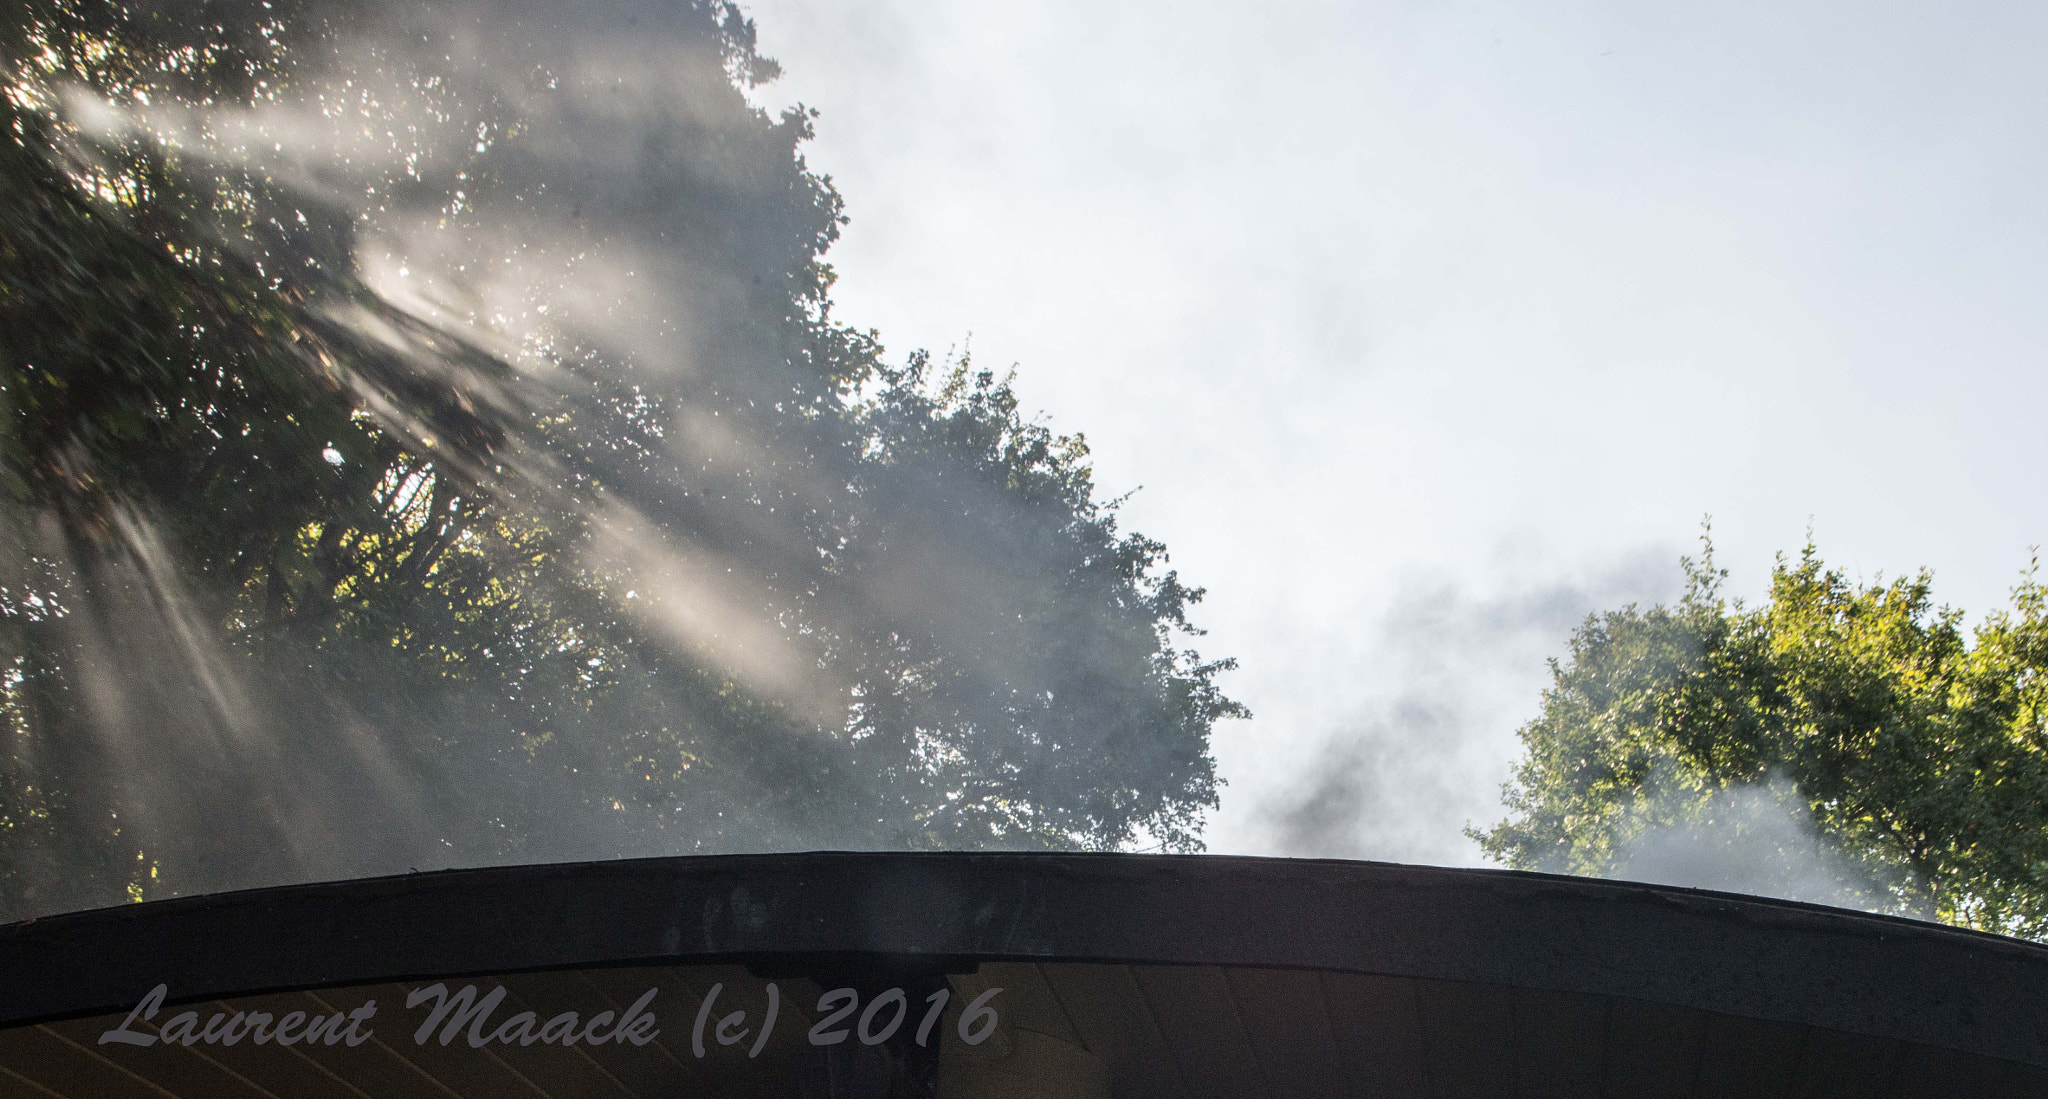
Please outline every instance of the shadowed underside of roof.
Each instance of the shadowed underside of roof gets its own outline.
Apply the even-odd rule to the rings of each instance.
[[[1724,894],[1523,874],[1318,861],[1146,856],[811,854],[674,859],[451,872],[194,898],[63,916],[0,929],[0,1095],[307,1096],[1048,1095],[2048,1096],[2048,948],[1936,926]],[[337,1017],[375,1001],[358,1042],[100,1042],[160,983],[166,1004],[131,1029],[156,1039],[182,1010],[199,1019]],[[645,1043],[517,1041],[518,1015],[621,1019],[638,1001],[653,1017]],[[468,1035],[415,1034],[435,1000],[407,1002],[432,984],[506,992]]]

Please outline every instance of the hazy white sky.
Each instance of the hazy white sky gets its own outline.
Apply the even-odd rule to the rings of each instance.
[[[1212,850],[1477,862],[1461,824],[1488,819],[1553,654],[1586,610],[1671,595],[1705,513],[1739,592],[1756,592],[1776,550],[1797,548],[1809,521],[1827,558],[1866,574],[1934,567],[1938,596],[1978,613],[2001,600],[2048,527],[2041,496],[2048,222],[2041,209],[2048,158],[2048,8],[2040,5],[1498,3],[913,3],[906,0],[753,0],[764,50],[787,70],[760,98],[821,110],[811,161],[838,181],[854,219],[835,253],[843,318],[879,328],[893,351],[971,343],[982,365],[1018,365],[1025,400],[1091,440],[1106,491],[1144,486],[1126,510],[1132,525],[1167,542],[1183,575],[1208,586],[1206,649],[1242,659],[1230,687],[1258,716],[1224,728],[1215,749],[1230,784],[1210,832]]]

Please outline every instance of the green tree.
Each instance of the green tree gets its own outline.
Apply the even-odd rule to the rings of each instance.
[[[2015,590],[2013,605],[1966,632],[1960,612],[1932,604],[1929,574],[1863,585],[1824,565],[1812,547],[1775,567],[1768,602],[1754,608],[1723,598],[1710,547],[1699,561],[1686,560],[1687,591],[1678,603],[1592,615],[1573,637],[1536,718],[1520,731],[1526,753],[1505,793],[1510,818],[1474,836],[1490,856],[1515,868],[1598,875],[1619,872],[1646,835],[1673,828],[1727,829],[1728,792],[1782,783],[1828,856],[1821,865],[1833,894],[1864,906],[2016,935],[2048,937],[2048,735],[2044,735],[2043,670],[2048,667],[2048,595],[2031,570]]]
[[[826,254],[845,219],[840,196],[802,160],[811,114],[767,115],[746,95],[776,73],[733,3],[539,7],[520,20],[374,0],[199,0],[171,5],[32,0],[0,16],[0,493],[0,918],[183,892],[463,863],[805,847],[1194,847],[1217,788],[1207,741],[1214,722],[1243,713],[1214,683],[1228,666],[1180,647],[1198,592],[1164,569],[1164,547],[1116,528],[1115,502],[1097,499],[1082,443],[1023,417],[1009,380],[917,355],[890,366],[876,337],[834,319]]]

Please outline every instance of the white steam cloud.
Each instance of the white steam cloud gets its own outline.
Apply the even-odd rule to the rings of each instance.
[[[1648,807],[1652,818],[1676,818],[1676,822],[1651,828],[1627,845],[1617,859],[1611,877],[1669,885],[1710,889],[1852,908],[1864,907],[1868,889],[1857,889],[1858,872],[1854,865],[1831,848],[1813,825],[1811,813],[1791,780],[1775,774],[1766,783],[1719,789],[1696,805],[1679,804],[1684,799],[1667,789],[1653,793]]]

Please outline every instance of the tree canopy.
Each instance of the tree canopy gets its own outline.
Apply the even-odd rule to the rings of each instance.
[[[735,4],[710,0],[414,5],[367,0],[29,1],[0,18],[0,425],[0,918],[197,890],[478,862],[808,847],[1195,847],[1218,785],[1207,743],[1214,722],[1244,713],[1214,681],[1229,665],[1182,648],[1199,594],[1166,568],[1162,544],[1118,529],[1115,502],[1097,498],[1083,442],[1024,416],[1011,381],[960,359],[887,358],[877,336],[834,317],[825,255],[846,219],[839,194],[801,155],[814,115],[756,108],[748,89],[777,75]]]
[[[1739,791],[1789,807],[1824,857],[1803,861],[1796,873],[1823,875],[1828,899],[2008,934],[2048,938],[2048,607],[2048,592],[2029,569],[2009,606],[1966,631],[1961,611],[1933,604],[1930,574],[1861,583],[1824,564],[1812,546],[1775,566],[1768,601],[1752,608],[1724,597],[1709,545],[1701,559],[1686,561],[1687,591],[1678,604],[1625,608],[1593,616],[1576,632],[1536,718],[1520,731],[1526,753],[1505,793],[1510,817],[1475,836],[1488,854],[1512,867],[1582,874],[1624,873],[1647,835],[1684,827],[1711,841],[1733,842],[1756,821]],[[1743,846],[1743,858],[1792,859],[1796,842],[1763,828],[1765,844]]]

